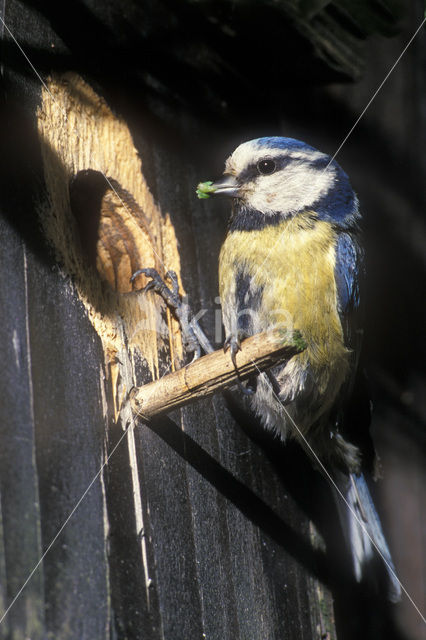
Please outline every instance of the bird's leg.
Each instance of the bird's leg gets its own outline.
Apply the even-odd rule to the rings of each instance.
[[[231,359],[234,365],[235,369],[237,369],[236,355],[241,349],[241,340],[243,337],[239,331],[236,336],[232,334],[228,336],[225,340],[223,347],[225,353],[229,349],[230,351]]]
[[[133,282],[137,276],[143,274],[152,280],[140,291],[144,293],[150,290],[154,291],[161,296],[165,303],[171,310],[179,322],[181,329],[184,341],[185,350],[194,354],[193,361],[201,356],[201,347],[208,353],[213,350],[207,338],[195,318],[189,322],[190,310],[188,303],[180,296],[177,276],[175,272],[170,270],[165,275],[164,280],[154,268],[142,268],[133,273],[130,281]],[[171,287],[167,286],[165,280],[170,280]]]
[[[223,348],[226,353],[229,348],[232,362],[238,374],[238,368],[236,360],[236,355],[241,349],[241,340],[248,336],[244,331],[239,330],[236,335],[230,334],[225,340]],[[247,382],[247,386],[244,386],[238,377],[238,384],[241,391],[246,395],[252,395],[255,390],[257,377],[252,377]]]

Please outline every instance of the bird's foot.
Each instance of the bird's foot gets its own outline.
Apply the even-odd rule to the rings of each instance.
[[[142,274],[151,279],[144,288],[140,290],[140,293],[145,293],[152,290],[162,297],[166,304],[176,313],[177,310],[181,302],[178,289],[178,283],[176,273],[173,271],[167,271],[164,281],[155,268],[141,268],[134,272],[130,279],[130,282],[134,282],[137,277]],[[172,287],[171,289],[166,285],[165,280],[170,280]]]
[[[161,297],[175,316],[179,323],[181,328],[184,345],[186,351],[194,354],[192,360],[199,358],[201,354],[201,344],[192,325],[188,320],[189,314],[189,307],[187,303],[183,301],[179,293],[179,287],[177,275],[174,271],[170,270],[166,272],[164,280],[160,275],[155,268],[143,268],[134,272],[130,279],[132,283],[137,277],[142,274],[151,279],[145,287],[139,292],[144,293],[148,291],[153,291]],[[166,284],[165,279],[171,283],[171,288]]]
[[[229,348],[232,362],[238,374],[238,368],[236,360],[236,355],[241,349],[241,340],[248,336],[245,333],[240,332],[236,335],[231,335],[226,338],[223,348],[225,353]],[[256,378],[254,378],[254,386],[252,377],[247,383],[245,387],[238,377],[238,385],[240,389],[244,395],[253,395],[255,388],[255,382]]]
[[[241,339],[244,337],[240,334],[235,335],[229,335],[226,339],[223,346],[224,352],[230,350],[231,359],[235,368],[238,369],[236,361],[236,357],[237,353],[241,350]]]

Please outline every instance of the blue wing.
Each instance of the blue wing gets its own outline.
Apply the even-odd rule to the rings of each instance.
[[[344,334],[345,345],[352,351],[352,371],[346,383],[342,388],[339,401],[337,404],[339,429],[347,436],[350,442],[359,446],[363,454],[363,463],[365,468],[373,468],[375,454],[369,434],[369,427],[371,415],[371,404],[362,364],[362,307],[361,292],[364,273],[363,252],[355,233],[343,232],[339,234],[336,249],[335,278],[337,289],[337,296],[338,308]]]
[[[339,235],[336,248],[335,277],[340,318],[343,327],[346,346],[353,350],[353,361],[352,375],[342,390],[337,423],[339,431],[343,433],[348,441],[358,446],[362,454],[363,469],[375,470],[375,452],[369,433],[371,407],[369,395],[363,370],[359,362],[362,342],[361,285],[364,275],[363,252],[355,234],[344,232]],[[346,505],[339,499],[337,503],[344,532],[350,541],[351,550],[355,573],[357,580],[368,579],[369,572],[372,571],[374,551],[371,544],[372,540],[385,562],[388,575],[386,584],[389,599],[395,602],[400,599],[401,591],[388,546],[384,537],[380,521],[363,475],[352,474],[352,482],[344,481],[341,488],[345,495]]]
[[[346,346],[356,351],[360,349],[360,338],[362,329],[360,284],[364,273],[363,258],[363,252],[355,235],[345,232],[339,234],[336,247],[335,278],[337,290],[337,295],[338,309],[342,324]]]

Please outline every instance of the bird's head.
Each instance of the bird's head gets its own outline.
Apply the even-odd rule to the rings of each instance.
[[[335,223],[344,225],[357,216],[357,201],[347,176],[336,162],[327,155],[298,140],[282,137],[267,137],[249,141],[239,145],[227,160],[223,178],[213,183],[202,183],[206,186],[201,198],[210,195],[223,195],[235,198],[234,211],[244,210],[246,216],[252,212],[257,216],[262,215],[266,224],[269,218],[286,218],[308,210],[315,211],[319,218],[327,219]],[[199,196],[203,190],[199,184]]]

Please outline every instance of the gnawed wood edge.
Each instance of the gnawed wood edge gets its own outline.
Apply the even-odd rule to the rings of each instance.
[[[175,232],[169,214],[163,215],[154,201],[143,175],[141,161],[126,123],[115,116],[104,100],[76,73],[69,72],[48,78],[41,94],[41,103],[37,113],[38,130],[40,139],[45,180],[49,202],[39,207],[40,218],[45,234],[53,246],[59,263],[74,282],[79,296],[87,311],[90,321],[101,339],[108,371],[111,377],[117,419],[122,400],[130,389],[123,387],[123,381],[129,377],[121,372],[121,363],[130,356],[133,363],[140,357],[154,380],[159,377],[158,353],[166,342],[169,346],[173,360],[180,361],[183,355],[182,345],[177,323],[167,311],[167,324],[163,320],[161,311],[165,309],[160,300],[152,294],[142,296],[133,294],[121,296],[105,287],[95,272],[87,267],[81,254],[69,200],[69,182],[77,172],[90,168],[111,177],[131,194],[150,222],[150,231],[155,243],[154,247],[144,245],[137,248],[147,263],[139,266],[154,267],[153,252],[165,271],[171,269],[177,273],[181,292],[180,263]]]

